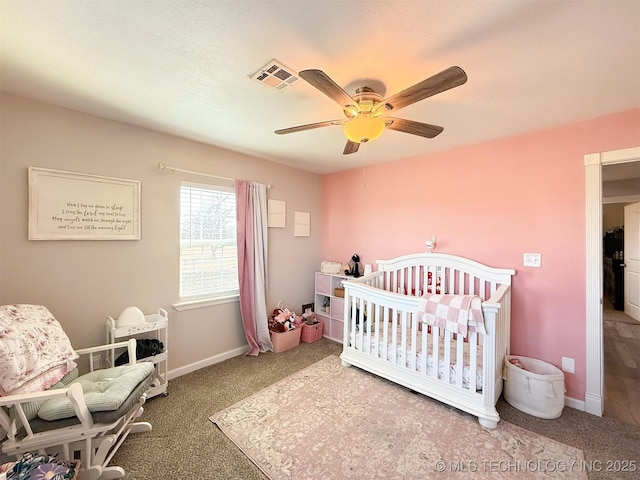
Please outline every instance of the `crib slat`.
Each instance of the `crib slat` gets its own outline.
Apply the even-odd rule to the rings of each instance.
[[[392,361],[395,365],[397,362],[397,344],[398,340],[397,337],[398,321],[398,317],[395,309],[391,307],[392,329],[392,336],[391,340],[392,348]]]
[[[373,311],[373,304],[370,299],[365,302],[365,309],[363,315],[363,322],[365,312],[367,316],[366,328],[367,330],[367,352],[371,355],[373,354],[375,347],[374,342],[373,342],[375,334],[374,335],[375,329],[374,320],[372,315]]]
[[[359,322],[360,330],[362,334],[361,336],[363,343],[362,351],[366,353],[370,353],[370,329],[368,323],[364,323],[364,317],[366,309],[366,304],[364,298],[360,298],[359,305]]]
[[[380,306],[376,304],[371,306],[370,321],[372,324],[375,332],[374,337],[373,355],[379,359],[380,354],[379,347],[379,332],[380,326],[379,322],[380,322],[379,316],[380,312]]]
[[[360,333],[358,349],[361,351],[363,350],[364,338],[365,335],[362,323],[359,317],[360,310],[359,309],[359,305],[362,301],[362,298],[358,298],[355,305],[353,318]]]
[[[455,292],[455,281],[456,277],[459,273],[455,269],[451,268],[449,268],[448,275],[443,280],[443,285],[444,287],[446,281],[447,288],[446,286],[446,290],[441,293],[454,294]],[[444,271],[443,274],[444,276]]]
[[[386,361],[389,360],[389,307],[384,307],[383,317],[382,323],[384,330],[382,333],[382,339],[384,351],[383,353],[384,357],[382,358]]]
[[[383,329],[384,327],[383,336],[383,348],[385,349],[383,353],[384,357],[382,358],[386,361],[390,359],[388,358],[389,352],[388,328],[389,324],[389,308],[385,307],[383,314]]]
[[[410,368],[412,371],[416,371],[416,355],[418,352],[417,341],[418,323],[416,318],[414,314],[410,314],[411,324],[411,350],[412,354],[410,356]]]
[[[401,315],[401,363],[400,363],[403,367],[407,366],[407,329],[408,328],[407,321],[407,312],[402,310]]]
[[[421,338],[422,336],[421,361],[421,370],[422,374],[426,375],[427,373],[428,346],[428,343],[427,343],[429,335],[427,325],[422,325],[422,333]]]
[[[462,335],[458,333],[456,341],[456,384],[459,388],[463,388],[463,379],[464,363],[463,359],[465,343]],[[471,380],[470,383],[471,386]]]
[[[352,336],[354,345],[356,349],[360,349],[360,344],[357,340],[356,335],[357,329],[356,320],[356,310],[357,298],[354,296],[351,300],[351,309],[349,319],[351,323]]]
[[[427,287],[430,294],[436,294],[437,292],[435,286],[437,281],[437,277],[436,270],[433,266],[429,265],[428,268],[427,278],[426,280],[428,287]],[[431,276],[431,282],[429,285],[429,273]]]
[[[433,362],[432,377],[437,378],[438,374],[439,364],[439,335],[440,337],[439,327],[435,326],[432,326],[432,356]]]
[[[358,304],[358,322],[361,334],[362,342],[362,351],[365,353],[370,353],[370,344],[367,326],[364,322],[364,308],[365,302],[364,298],[360,298]]]
[[[428,288],[428,278],[429,266],[424,264],[423,268],[422,289],[422,290],[424,294],[431,293]]]
[[[443,343],[444,353],[444,364],[443,379],[446,383],[450,383],[451,379],[450,376],[451,354],[451,331],[444,329],[444,339]]]
[[[469,335],[469,357],[470,361],[469,370],[469,387],[471,391],[475,391],[478,389],[478,385],[476,384],[477,370],[477,364],[478,360],[477,353],[477,348],[478,334],[475,332],[470,332]]]

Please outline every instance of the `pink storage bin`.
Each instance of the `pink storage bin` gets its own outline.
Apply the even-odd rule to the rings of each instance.
[[[328,296],[331,295],[331,275],[316,274],[316,293],[323,294]]]
[[[321,339],[323,332],[323,322],[319,321],[317,324],[309,325],[303,325],[302,329],[301,337],[301,341],[307,343],[311,343]]]
[[[301,327],[285,332],[276,332],[270,331],[270,335],[273,345],[273,349],[274,353],[279,353],[287,350],[299,345],[302,331]]]

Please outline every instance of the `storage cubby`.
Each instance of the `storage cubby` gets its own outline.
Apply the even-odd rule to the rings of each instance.
[[[351,278],[342,274],[327,274],[316,271],[315,278],[315,313],[317,318],[324,323],[324,336],[335,341],[342,342],[344,325],[343,319],[344,315],[344,299],[336,289],[342,288],[342,281]]]

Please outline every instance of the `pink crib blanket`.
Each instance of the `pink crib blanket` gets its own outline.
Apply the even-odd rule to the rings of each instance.
[[[466,337],[468,332],[486,333],[482,311],[482,301],[480,297],[472,295],[426,294],[422,296],[418,307],[417,316],[418,321],[433,326],[443,328],[453,333],[460,334]]]
[[[44,390],[55,383],[76,366],[74,361],[78,356],[73,349],[67,336],[54,316],[43,305],[0,305],[0,396]]]

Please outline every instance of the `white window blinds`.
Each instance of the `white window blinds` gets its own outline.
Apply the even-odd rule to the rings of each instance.
[[[238,283],[238,273],[236,235],[236,204],[234,190],[221,187],[197,186],[184,184],[181,186],[180,203],[180,281],[179,294],[181,299],[212,298],[237,294],[239,290]]]

